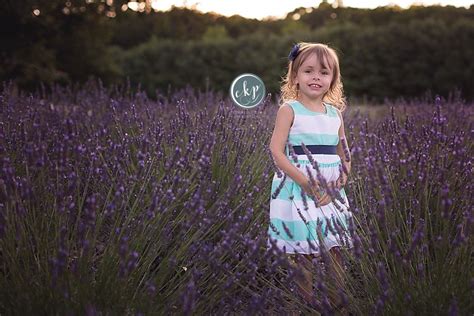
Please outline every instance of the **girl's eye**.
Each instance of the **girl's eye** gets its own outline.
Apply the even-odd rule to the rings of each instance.
[[[310,73],[310,71],[308,70],[306,70],[305,73]]]

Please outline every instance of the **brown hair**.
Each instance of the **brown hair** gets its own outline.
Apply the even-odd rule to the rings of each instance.
[[[303,63],[312,53],[316,54],[317,58],[320,62],[322,68],[326,62],[331,70],[332,70],[333,76],[329,89],[322,100],[337,107],[342,113],[345,109],[347,104],[343,91],[343,84],[342,84],[338,57],[336,51],[332,48],[325,44],[319,43],[315,43],[299,42],[299,49],[297,57],[292,62],[290,59],[288,66],[288,71],[282,82],[281,89],[281,94],[280,105],[282,105],[289,100],[296,99],[298,95],[298,89],[294,83],[294,79],[296,76],[299,68]]]

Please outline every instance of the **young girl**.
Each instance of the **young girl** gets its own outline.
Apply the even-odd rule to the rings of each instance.
[[[300,292],[308,302],[314,302],[312,294],[312,276],[310,263],[313,256],[320,256],[322,246],[329,251],[337,273],[342,273],[342,265],[339,247],[344,246],[352,249],[352,241],[348,232],[350,213],[348,200],[343,187],[350,171],[350,155],[345,137],[343,119],[341,113],[346,107],[342,86],[338,57],[333,49],[323,44],[302,42],[294,46],[289,55],[288,71],[281,88],[281,105],[277,113],[276,121],[270,144],[271,153],[278,170],[273,177],[270,207],[269,241],[294,258],[306,274],[305,280],[298,282]]]

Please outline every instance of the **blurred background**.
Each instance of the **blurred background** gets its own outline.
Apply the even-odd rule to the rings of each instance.
[[[328,44],[339,52],[345,92],[349,99],[365,102],[379,102],[388,99],[419,97],[431,93],[447,97],[454,93],[468,100],[473,100],[474,64],[474,6],[471,1],[419,2],[415,5],[409,1],[286,1],[281,3],[266,1],[165,1],[153,0],[139,1],[105,0],[3,0],[0,17],[1,42],[0,80],[14,80],[20,88],[33,91],[41,85],[83,83],[90,78],[100,78],[105,85],[128,84],[135,88],[140,87],[152,99],[159,92],[168,92],[188,86],[203,91],[220,91],[226,94],[233,79],[241,73],[249,72],[257,74],[264,80],[268,93],[278,93],[281,80],[286,71],[288,53],[293,43],[300,41],[316,41]]]

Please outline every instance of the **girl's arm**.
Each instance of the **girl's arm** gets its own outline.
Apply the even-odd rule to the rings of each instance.
[[[277,113],[275,125],[270,144],[270,150],[276,166],[303,188],[306,192],[310,192],[309,178],[295,167],[290,161],[286,155],[285,151],[285,147],[289,132],[294,116],[291,106],[284,104],[279,109]]]
[[[344,148],[341,140],[338,144],[337,147],[337,153],[340,157],[342,162],[345,166],[349,174],[350,174],[351,168],[351,157],[350,150],[347,151],[350,160],[348,163],[346,160],[346,156],[344,152]],[[340,139],[342,138],[346,140],[346,144],[348,149],[349,149],[349,145],[347,140],[345,136],[344,123],[342,115],[338,109],[337,112],[340,118],[341,122],[341,124],[338,132],[339,138]]]

